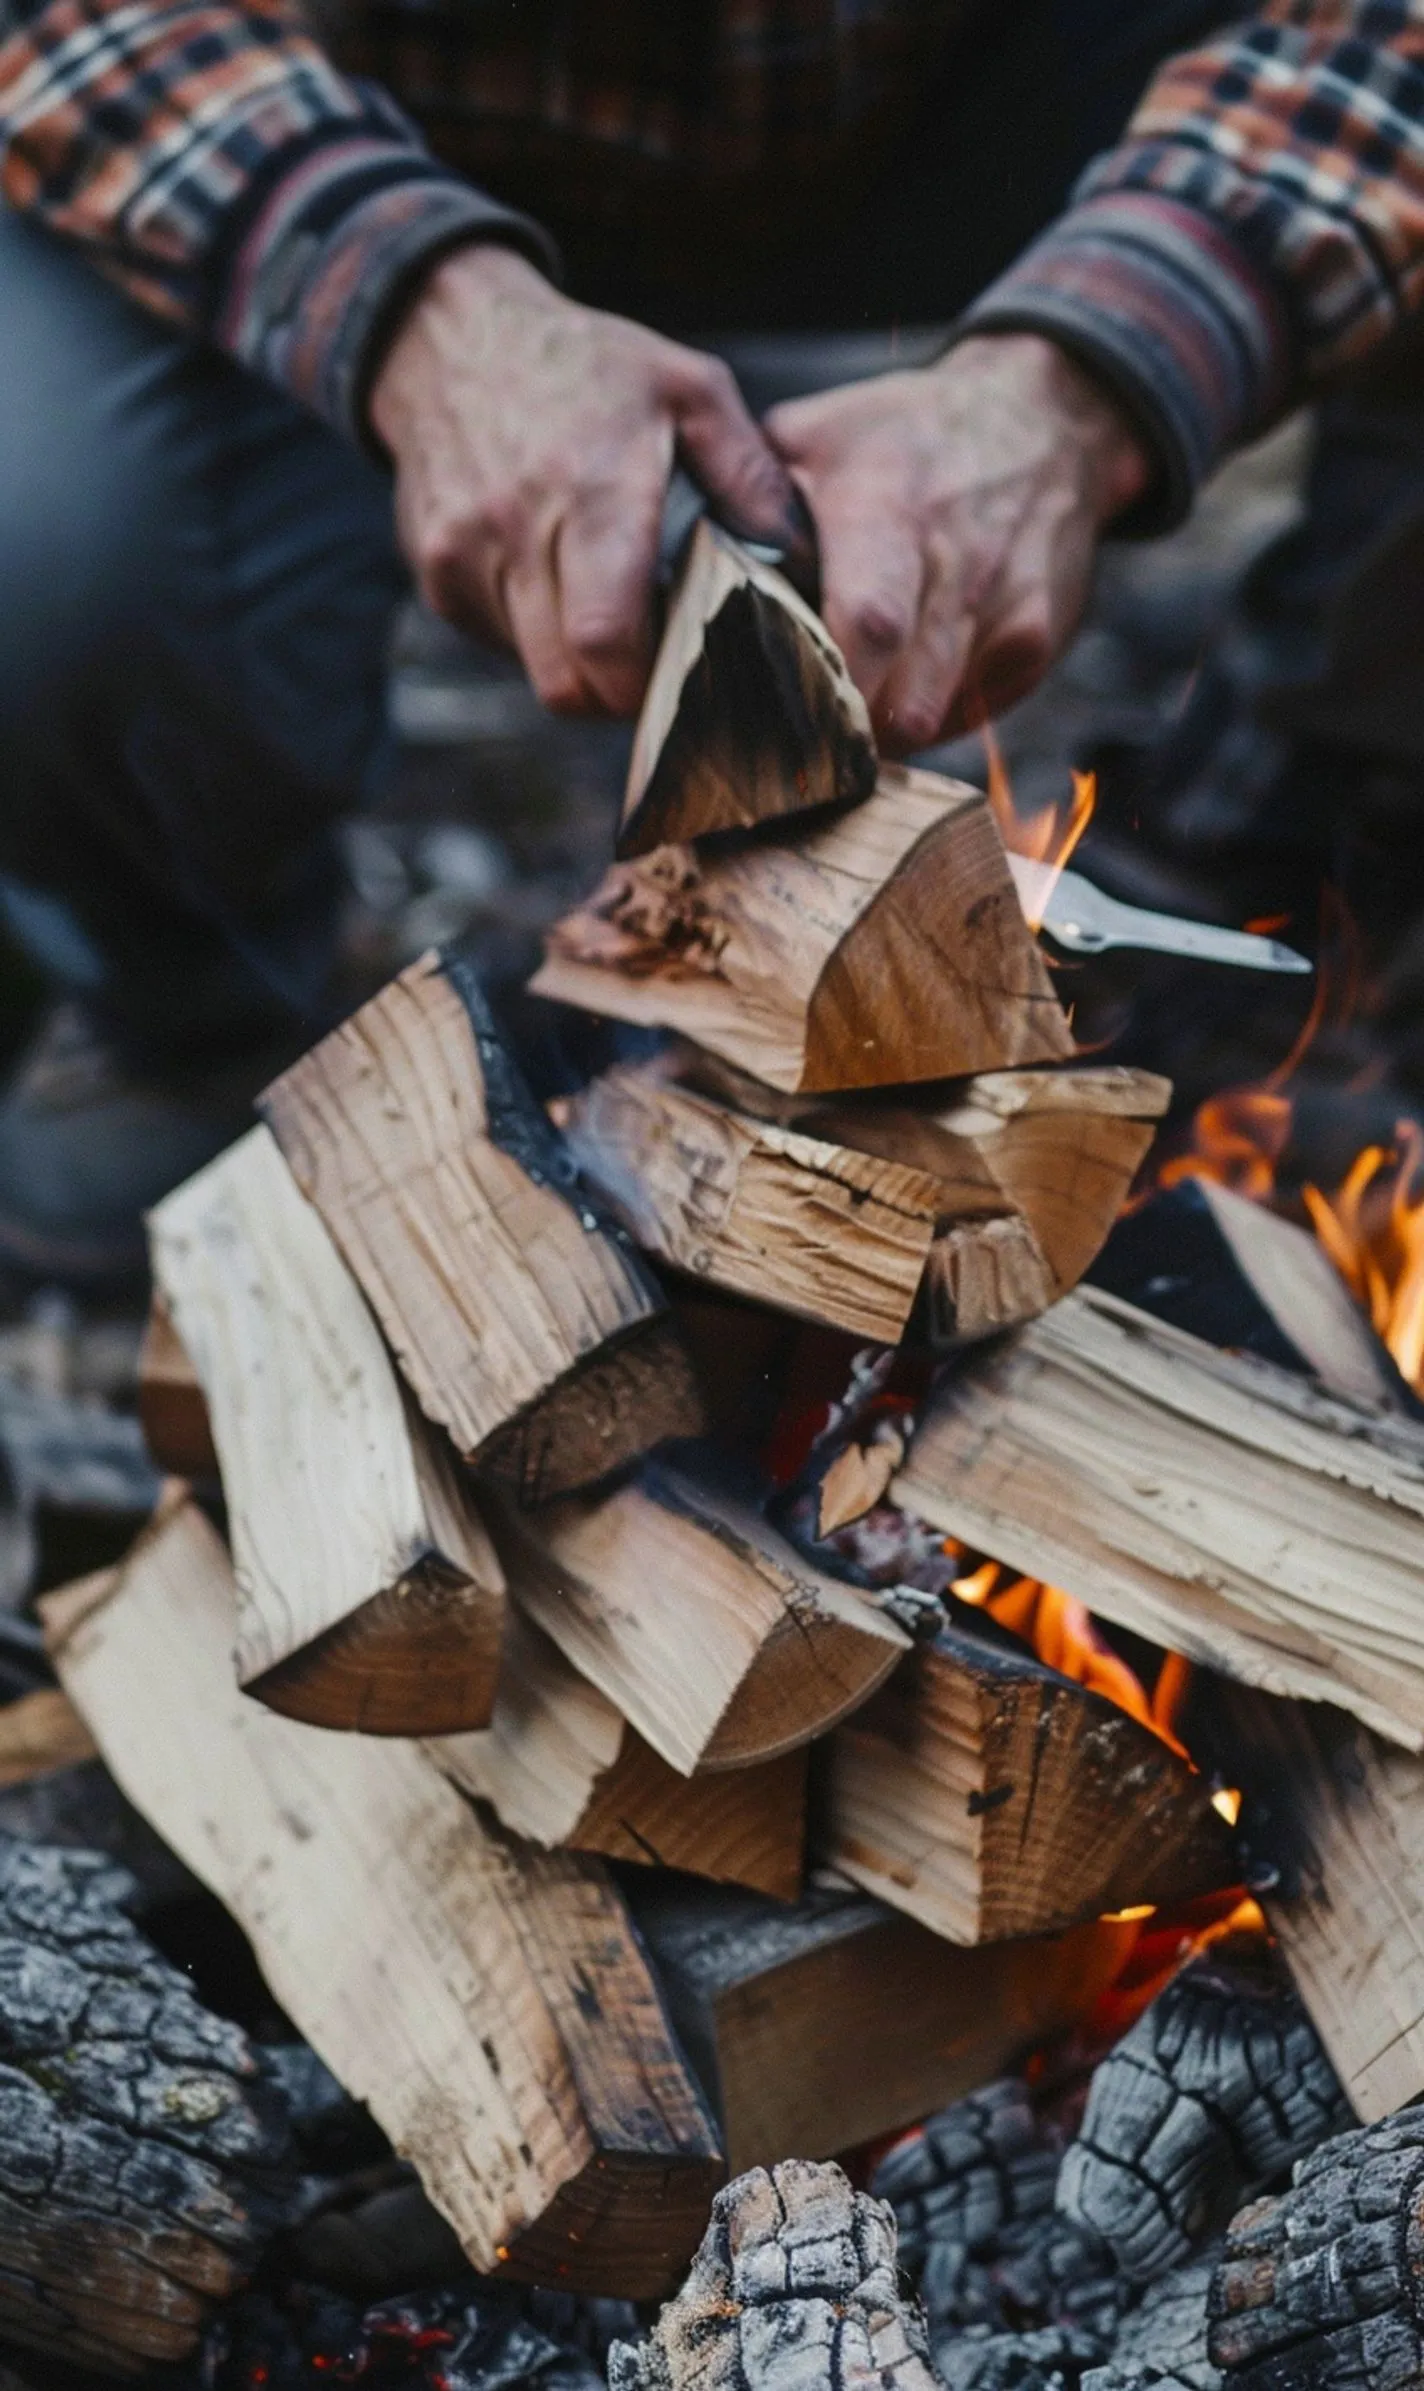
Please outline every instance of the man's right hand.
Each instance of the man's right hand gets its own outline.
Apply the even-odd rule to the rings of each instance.
[[[436,266],[403,320],[375,377],[369,403],[370,422],[395,461],[397,529],[423,598],[450,621],[514,647],[544,703],[557,710],[630,714],[641,700],[656,644],[653,593],[663,504],[676,453],[681,455],[723,519],[753,537],[782,542],[794,535],[794,497],[789,477],[752,420],[725,366],[619,318],[567,301],[520,255],[493,245],[459,250]]]

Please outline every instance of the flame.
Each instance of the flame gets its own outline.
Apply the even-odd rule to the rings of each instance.
[[[1155,1733],[1184,1758],[1187,1754],[1175,1731],[1174,1721],[1189,1674],[1189,1664],[1178,1655],[1167,1655],[1150,1698],[1135,1672],[1106,1644],[1085,1605],[1062,1590],[1027,1576],[1015,1576],[990,1558],[951,1582],[953,1592],[963,1601],[982,1607],[997,1623],[1021,1638],[1047,1666],[1109,1699]],[[954,1559],[963,1549],[951,1538],[943,1548]]]
[[[1299,1193],[1315,1237],[1370,1320],[1409,1386],[1424,1395],[1424,1132],[1415,1120],[1397,1122],[1394,1146],[1368,1145],[1357,1155],[1339,1186],[1330,1192],[1308,1182]],[[1190,1149],[1161,1166],[1156,1183],[1167,1188],[1191,1177],[1208,1178],[1262,1205],[1279,1204],[1279,1169],[1291,1135],[1294,1101],[1289,1085],[1330,1010],[1347,1014],[1354,990],[1347,979],[1343,1003],[1331,988],[1332,974],[1322,969],[1309,1014],[1288,1055],[1258,1086],[1231,1090],[1203,1102],[1193,1120]]]
[[[1042,808],[1028,816],[1018,810],[1002,750],[991,722],[980,725],[988,762],[987,790],[990,806],[1006,851],[1048,867],[1029,917],[1031,928],[1038,928],[1059,879],[1089,825],[1096,807],[1097,786],[1095,773],[1071,770],[1072,797],[1067,803]]]

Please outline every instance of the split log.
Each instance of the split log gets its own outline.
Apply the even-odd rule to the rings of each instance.
[[[1169,1083],[1146,1073],[1107,1069],[983,1074],[918,1109],[893,1101],[829,1102],[786,1097],[693,1052],[607,1072],[563,1108],[565,1131],[581,1172],[637,1240],[660,1260],[734,1292],[883,1343],[899,1342],[923,1293],[923,1327],[941,1348],[975,1340],[1038,1314],[1079,1279],[1104,1241],[1170,1096]]]
[[[52,1598],[47,1608],[60,1674],[125,1791],[244,1927],[275,1998],[354,2099],[364,2099],[481,2271],[642,2298],[665,2289],[695,2244],[722,2166],[706,2110],[670,2036],[658,1994],[623,1906],[601,1862],[569,1854],[528,1854],[492,1831],[420,1751],[390,1740],[320,1736],[241,1698],[229,1661],[237,1599],[222,1543],[191,1503],[170,1504],[130,1558],[110,1599],[85,1614]]]
[[[268,1088],[259,1105],[293,1172],[363,1291],[425,1416],[448,1431],[458,1451],[522,1500],[540,1501],[596,1481],[669,1436],[695,1433],[701,1419],[688,1364],[658,1289],[625,1238],[599,1223],[562,1146],[505,1050],[472,968],[458,954],[427,954]]]
[[[220,1462],[241,1595],[236,1658],[240,1684],[268,1706],[317,1725],[399,1735],[454,1732],[487,1723],[493,1699],[505,1597],[498,1562],[448,1447],[405,1397],[371,1316],[313,1208],[302,1198],[268,1130],[260,1126],[163,1202],[149,1218],[155,1273],[204,1388]]]
[[[1221,2229],[1241,2203],[1351,2121],[1350,2108],[1315,2030],[1262,1936],[1234,1935],[1175,1977],[1095,2071],[1080,2132],[1065,2154],[1057,2188],[1057,2205],[1071,2220],[1100,2236],[1129,2280],[1147,2282],[1186,2262],[1209,2234]]]
[[[688,1778],[677,1773],[625,1720],[609,1699],[578,1673],[543,1632],[515,1609],[507,1624],[498,1694],[490,1727],[482,1732],[431,1742],[427,1748],[441,1770],[466,1792],[489,1802],[507,1829],[544,1849],[564,1847],[749,1886],[790,1902],[801,1890],[805,1848],[806,1756],[802,1749],[746,1768]]]
[[[591,900],[553,929],[534,992],[646,1026],[670,1028],[781,1091],[834,1090],[924,1081],[1072,1057],[1072,1035],[1022,911],[984,795],[922,772],[886,769],[873,796],[852,812],[787,848],[761,842],[739,852],[708,854],[673,845],[613,870]]]
[[[1159,1192],[1117,1224],[1091,1275],[1095,1284],[1209,1343],[1255,1354],[1266,1361],[1315,1375],[1328,1390],[1347,1399],[1401,1408],[1404,1388],[1390,1356],[1314,1235],[1271,1210],[1205,1179],[1187,1179]]]
[[[1071,2028],[1112,1981],[1132,1940],[1132,1927],[1099,1920],[1056,1940],[1024,1940],[967,1952],[861,1895],[814,1890],[796,1908],[659,1874],[628,1879],[628,1900],[664,1988],[676,2029],[719,2117],[729,2166],[733,2171],[795,2155],[821,2158],[893,2132]],[[893,1987],[894,2031],[887,2030],[886,1987]]]
[[[704,518],[696,527],[668,615],[635,738],[618,840],[619,856],[640,855],[662,844],[779,820],[810,810],[842,809],[867,797],[875,786],[878,763],[867,708],[825,626],[780,573],[754,559],[733,537]]]
[[[138,1399],[139,1415],[149,1455],[158,1469],[189,1480],[217,1477],[219,1467],[206,1400],[200,1380],[161,1295],[154,1294],[140,1355]]]
[[[1411,1749],[1424,1747],[1424,1614],[1418,1600],[1420,1523],[1424,1516],[1424,1430],[1383,1410],[1348,1403],[1262,1361],[1219,1351],[1095,1289],[1080,1288],[1042,1318],[945,1376],[891,1491],[893,1501],[973,1548],[1076,1596],[1093,1612],[1266,1691],[1337,1703]]]
[[[1229,1831],[1212,1806],[1208,1783],[1153,1731],[1103,1696],[1062,1676],[1022,1651],[950,1628],[914,1650],[887,1686],[831,1739],[826,1754],[817,1847],[825,1859],[855,1882],[959,1944],[1054,1931],[1129,1906],[1177,1901],[1236,1881],[1240,1872]]]
[[[591,1681],[666,1762],[683,1775],[770,1760],[823,1734],[873,1693],[908,1648],[908,1637],[859,1593],[807,1563],[773,1531],[736,1483],[719,1481],[705,1456],[651,1462],[637,1480],[604,1498],[570,1498],[533,1516],[502,1509],[491,1518],[513,1596],[585,1678]]]
[[[123,1912],[134,1889],[124,1872],[90,1855],[6,1841],[0,1848],[0,2338],[107,2375],[146,2378],[150,2365],[189,2357],[216,2303],[234,2294],[251,2271],[295,2191],[294,2158],[281,2099],[240,2029],[203,2011],[180,1972],[154,1952]]]
[[[1383,1741],[1342,1713],[1273,1700],[1242,1688],[1214,1688],[1210,1717],[1221,1738],[1215,1747],[1244,1794],[1243,1825],[1269,1919],[1295,1983],[1359,2117],[1370,2123],[1424,2094],[1424,1760]]]
[[[1290,2190],[1246,2207],[1231,2224],[1209,2296],[1209,2352],[1231,2391],[1413,2391],[1424,2379],[1424,2258],[1419,2224],[1424,2208],[1424,2112],[1414,2109],[1325,2143],[1298,2166]]]
[[[827,2391],[852,2391],[874,2382],[881,2391],[937,2391],[919,2311],[899,2291],[893,2212],[853,2189],[839,2167],[791,2159],[771,2170],[755,2169],[721,2191],[687,2283],[662,2312],[650,2342],[615,2343],[609,2355],[609,2391],[797,2391],[813,2383]]]

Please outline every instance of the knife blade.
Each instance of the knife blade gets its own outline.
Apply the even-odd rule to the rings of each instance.
[[[1111,949],[1138,949],[1243,968],[1295,974],[1310,973],[1314,968],[1308,959],[1275,938],[1196,921],[1133,905],[1109,896],[1080,873],[1011,853],[1008,860],[1025,916],[1068,954],[1090,957]]]
[[[666,589],[674,581],[698,522],[706,515],[716,524],[721,521],[706,494],[681,465],[674,467],[666,494],[659,538],[658,581]],[[783,545],[750,538],[732,526],[722,525],[755,562],[782,570],[805,595],[814,601],[818,569],[815,530],[809,512],[797,493],[796,500],[795,538]]]

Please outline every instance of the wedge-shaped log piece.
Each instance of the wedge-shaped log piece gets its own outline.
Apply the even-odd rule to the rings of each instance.
[[[973,1944],[1053,1930],[1130,1906],[1179,1900],[1232,1882],[1239,1874],[1228,1829],[1211,1805],[1209,1785],[1155,1733],[1111,1702],[1021,1653],[949,1628],[914,1651],[888,1686],[833,1737],[826,1758],[821,1854],[846,1876],[955,1942]]]
[[[987,1074],[912,1108],[901,1101],[788,1098],[692,1049],[605,1073],[563,1108],[567,1140],[584,1176],[644,1247],[664,1261],[729,1290],[881,1342],[899,1341],[923,1292],[925,1329],[941,1348],[971,1341],[1034,1316],[1078,1280],[1103,1243],[1170,1095],[1169,1083],[1148,1074],[1118,1069]]]
[[[229,1660],[237,1598],[224,1548],[199,1512],[181,1502],[138,1544],[108,1602],[53,1622],[60,1675],[126,1794],[243,1925],[276,1998],[353,2097],[365,2100],[478,2267],[578,2290],[643,2297],[665,2289],[696,2243],[722,2167],[708,2115],[672,2039],[640,1946],[601,1862],[569,1854],[531,1854],[498,1836],[421,1752],[401,1743],[319,1735],[242,1699]]]
[[[926,1173],[747,1116],[678,1083],[662,1059],[645,1065],[616,1068],[592,1084],[569,1106],[565,1128],[583,1175],[649,1253],[708,1282],[862,1337],[893,1344],[903,1335],[914,1307],[938,1224],[941,1187]]]
[[[613,870],[589,903],[554,927],[534,991],[640,1024],[671,1028],[781,1091],[834,1090],[915,1082],[1070,1057],[1072,1034],[1023,915],[985,797],[966,786],[921,772],[886,767],[872,798],[789,847],[759,842],[741,852],[697,855],[687,846],[669,846]]]
[[[1065,1936],[964,1950],[862,1895],[816,1890],[793,1907],[651,1871],[629,1884],[628,1899],[668,1999],[675,2026],[720,2119],[724,2148],[732,2171],[794,2155],[824,2156],[891,2133],[993,2076],[1085,2016],[1123,1963],[1135,1928],[1098,1920]],[[893,1987],[895,2029],[887,2031],[886,1987]]]
[[[751,1767],[685,1778],[639,1736],[605,1695],[575,1670],[541,1629],[514,1609],[507,1624],[498,1695],[489,1729],[429,1743],[430,1755],[455,1784],[490,1803],[507,1829],[546,1849],[561,1846],[748,1886],[788,1902],[802,1889],[805,1835],[806,1754],[798,1750]]]
[[[400,1735],[453,1732],[487,1723],[493,1701],[505,1596],[498,1562],[446,1443],[405,1397],[373,1319],[315,1211],[300,1194],[268,1130],[260,1126],[163,1202],[150,1218],[155,1276],[203,1386],[221,1467],[241,1596],[236,1657],[240,1685],[271,1707],[318,1725]]]
[[[650,1463],[638,1480],[601,1499],[570,1498],[530,1518],[507,1509],[492,1520],[515,1600],[676,1771],[740,1767],[787,1752],[828,1730],[877,1690],[908,1646],[908,1637],[857,1592],[807,1564],[767,1525],[753,1501],[702,1457]]]
[[[524,1499],[536,1502],[596,1481],[668,1436],[693,1433],[701,1422],[688,1364],[655,1284],[625,1239],[598,1224],[565,1152],[507,1054],[471,968],[459,956],[426,955],[267,1089],[260,1106],[293,1172],[355,1275],[425,1415],[448,1431],[459,1452]]]
[[[1096,1289],[1082,1288],[998,1347],[964,1361],[942,1382],[891,1492],[895,1502],[973,1547],[1079,1598],[1091,1611],[1264,1690],[1337,1703],[1413,1750],[1424,1747],[1424,1601],[1419,1570],[1424,1536],[1424,1431],[1384,1410],[1346,1402],[1271,1364],[1214,1349]]]
[[[635,739],[618,841],[619,856],[642,854],[666,842],[687,842],[707,833],[746,828],[811,809],[842,808],[868,797],[876,782],[877,761],[867,708],[825,626],[780,573],[754,559],[734,538],[704,518],[696,528],[671,606]]]

